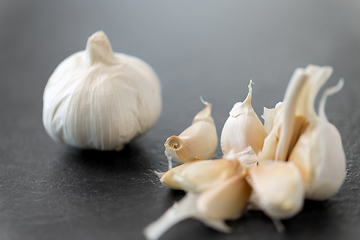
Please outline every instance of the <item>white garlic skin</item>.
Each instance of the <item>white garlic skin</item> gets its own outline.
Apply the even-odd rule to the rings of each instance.
[[[44,91],[43,100],[43,124],[48,134],[54,141],[79,148],[105,150],[121,150],[125,144],[148,131],[155,123],[160,115],[162,106],[160,81],[152,68],[146,63],[138,58],[124,54],[113,52],[108,39],[104,32],[100,31],[90,36],[87,43],[86,50],[75,53],[64,60],[55,70],[49,79]]]
[[[257,155],[262,149],[264,141],[267,135],[266,131],[260,120],[251,105],[252,92],[252,88],[251,86],[252,82],[251,80],[248,86],[249,92],[246,98],[243,102],[239,102],[235,104],[229,113],[229,116],[224,125],[222,130],[221,137],[221,148],[224,155],[226,155],[233,149],[236,154],[242,152],[246,148],[250,146]]]
[[[264,108],[263,115],[261,116],[264,120],[264,126],[267,133],[269,134],[271,131],[276,125],[280,120],[283,114],[284,110],[284,103],[282,102],[278,102],[275,106],[274,108],[269,109],[265,107]]]

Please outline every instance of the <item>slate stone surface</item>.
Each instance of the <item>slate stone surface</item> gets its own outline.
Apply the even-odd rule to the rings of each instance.
[[[186,220],[167,232],[162,239],[327,239],[360,239],[360,152],[359,147],[360,123],[360,6],[359,1],[226,1],[204,0],[167,1],[163,0],[143,1],[95,1],[91,0],[35,1],[1,0],[0,6],[0,240],[65,239],[69,240],[122,239],[143,239],[142,229],[183,196],[182,191],[172,191],[161,185],[153,171],[167,169],[163,144],[167,137],[178,134],[190,124],[193,117],[203,106],[199,99],[200,95],[213,104],[213,115],[219,136],[233,104],[246,98],[248,81],[253,79],[253,107],[260,117],[264,107],[272,107],[283,98],[288,81],[295,68],[313,64],[334,66],[334,73],[326,86],[335,85],[341,76],[346,80],[343,90],[328,99],[326,110],[328,118],[340,131],[347,159],[347,177],[339,193],[324,202],[306,201],[303,211],[292,219],[283,221],[287,232],[279,234],[270,219],[260,212],[249,212],[239,220],[229,223],[235,230],[230,234],[219,233],[194,220]],[[140,57],[154,67],[162,80],[163,96],[163,110],[159,121],[148,133],[129,144],[120,152],[104,152],[75,149],[55,143],[47,135],[42,124],[42,94],[47,80],[57,65],[70,54],[84,49],[87,37],[99,29],[106,31],[114,50]],[[219,145],[217,158],[222,155]]]

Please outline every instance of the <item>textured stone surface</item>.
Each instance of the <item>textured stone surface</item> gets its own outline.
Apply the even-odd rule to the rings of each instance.
[[[298,1],[294,3],[287,1],[217,1],[213,0],[187,1],[69,1],[20,1],[2,0],[0,4],[0,223],[0,240],[43,239],[143,239],[142,229],[183,196],[182,191],[172,191],[162,186],[152,170],[166,170],[166,161],[163,144],[168,136],[178,134],[190,124],[194,115],[203,108],[199,95],[213,104],[213,115],[219,135],[233,103],[246,99],[248,80],[253,79],[253,106],[259,117],[264,107],[272,107],[282,99],[290,76],[296,67],[304,67],[309,63],[334,66],[334,73],[326,86],[335,85],[341,76],[346,80],[343,90],[328,99],[326,110],[329,119],[340,131],[347,159],[348,174],[345,183],[337,195],[324,202],[307,201],[303,211],[291,220],[283,221],[287,232],[278,234],[271,221],[260,212],[248,212],[242,219],[229,223],[234,229],[233,233],[226,235],[207,228],[195,220],[186,220],[167,232],[161,239],[357,239],[360,234],[360,152],[359,143],[360,97],[360,4],[356,1]],[[121,152],[82,151],[54,143],[47,135],[42,125],[42,93],[47,80],[55,68],[66,56],[85,48],[87,36],[100,29],[106,31],[114,50],[137,56],[145,60],[156,69],[162,81],[164,105],[162,115],[153,129],[130,144]],[[221,156],[220,145],[217,152]]]

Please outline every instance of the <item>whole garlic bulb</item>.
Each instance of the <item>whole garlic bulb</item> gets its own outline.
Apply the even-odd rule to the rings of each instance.
[[[104,32],[100,31],[89,37],[85,51],[75,53],[64,60],[55,70],[49,79],[44,91],[43,100],[43,124],[50,137],[57,142],[81,148],[105,150],[121,150],[125,144],[148,131],[155,123],[160,115],[162,106],[160,82],[154,70],[146,63],[138,58],[124,54],[113,52],[109,41]]]

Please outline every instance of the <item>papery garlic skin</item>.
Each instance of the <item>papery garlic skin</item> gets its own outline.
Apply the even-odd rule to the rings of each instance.
[[[268,127],[271,123],[271,130],[264,142],[263,148],[259,156],[259,162],[270,159],[273,160],[286,161],[291,151],[300,135],[300,133],[304,131],[307,121],[304,116],[296,116],[296,111],[301,91],[308,81],[308,75],[305,74],[305,69],[299,68],[294,71],[286,91],[283,104],[274,109],[265,111],[263,115]]]
[[[155,123],[160,115],[162,106],[160,82],[154,70],[146,63],[138,58],[124,54],[113,52],[108,39],[104,32],[100,31],[89,37],[85,51],[81,51],[70,56],[60,63],[51,76],[45,88],[43,98],[43,124],[48,134],[54,141],[76,147],[88,149],[109,150],[121,150],[125,144],[148,131]]]
[[[336,127],[327,120],[324,109],[327,96],[333,94],[341,89],[344,81],[340,80],[338,85],[325,91],[319,106],[319,116],[313,116],[312,120],[304,133],[300,137],[291,154],[289,157],[289,161],[295,163],[300,170],[305,186],[307,199],[316,200],[324,200],[332,196],[338,191],[345,179],[346,175],[346,160],[343,148],[340,134]]]
[[[282,102],[278,102],[273,109],[269,109],[265,107],[264,108],[263,115],[261,116],[264,120],[264,126],[267,133],[269,134],[271,131],[276,125],[280,120],[282,116],[284,109],[284,103]]]
[[[211,159],[216,156],[216,152],[218,141],[217,133],[215,124],[211,114],[212,105],[201,98],[201,100],[205,106],[205,108],[195,115],[191,126],[186,129],[178,136],[172,136],[167,139],[165,143],[165,153],[167,157],[172,159],[178,163],[181,164],[198,158],[203,159]]]
[[[248,86],[249,92],[244,102],[239,102],[235,104],[229,114],[230,115],[224,125],[221,135],[221,146],[223,154],[226,155],[233,149],[237,153],[241,152],[246,148],[251,146],[253,150],[257,155],[260,152],[263,146],[263,142],[267,135],[264,127],[255,112],[251,105],[252,93],[252,88],[251,86],[252,82],[251,80]]]
[[[246,169],[256,166],[258,162],[258,157],[254,151],[252,150],[251,146],[249,146],[239,153],[235,154],[235,156],[238,160],[240,163],[242,168],[246,171]],[[228,154],[231,155],[231,152]]]
[[[250,181],[254,194],[253,198],[255,202],[254,203],[270,217],[276,219],[288,219],[300,212],[303,206],[305,190],[304,189],[304,184],[299,171],[295,164],[287,162],[277,161],[279,162],[268,161],[249,170]]]

